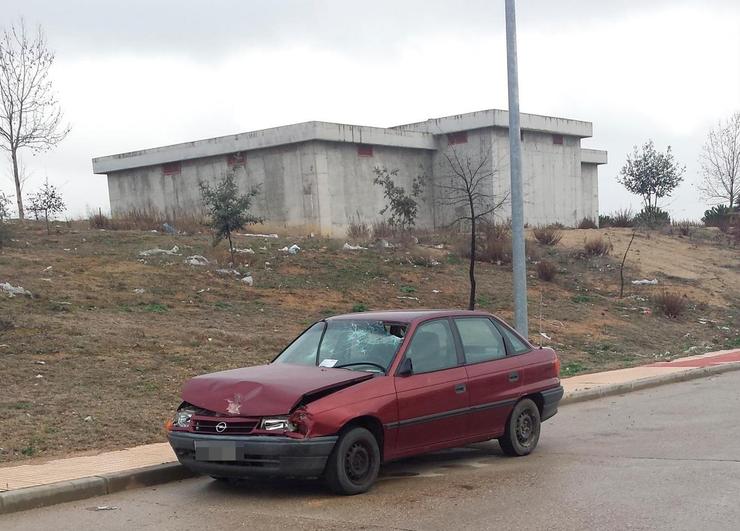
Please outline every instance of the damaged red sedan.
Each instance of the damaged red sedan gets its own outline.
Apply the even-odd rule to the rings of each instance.
[[[195,377],[185,384],[177,414],[167,425],[169,440],[180,462],[191,470],[220,479],[264,476],[323,477],[333,491],[342,494],[358,494],[371,488],[384,461],[496,438],[505,454],[519,457],[531,453],[538,443],[541,422],[555,415],[563,392],[559,379],[559,359],[552,349],[534,347],[501,320],[482,311],[422,311],[389,311],[342,315],[319,321],[302,333],[271,364],[237,369]]]

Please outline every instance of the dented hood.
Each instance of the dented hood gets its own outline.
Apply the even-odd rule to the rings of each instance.
[[[198,376],[185,383],[182,392],[183,400],[198,407],[226,415],[255,416],[283,415],[289,413],[301,400],[304,396],[337,388],[341,388],[372,378],[373,374],[353,371],[345,369],[338,369],[275,363],[266,365],[242,368]]]

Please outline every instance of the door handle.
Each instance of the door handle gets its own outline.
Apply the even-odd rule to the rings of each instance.
[[[455,387],[455,392],[458,394],[464,393],[466,389],[466,388],[465,384],[457,384]]]
[[[513,372],[509,373],[508,378],[510,382],[515,382],[519,380],[519,373],[515,371],[516,372]]]

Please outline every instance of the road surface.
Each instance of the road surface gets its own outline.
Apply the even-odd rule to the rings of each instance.
[[[494,441],[395,463],[385,467],[380,483],[368,494],[352,497],[334,497],[315,482],[221,484],[204,477],[0,517],[0,530],[94,530],[281,529],[537,529],[740,529],[740,371],[562,407],[558,415],[544,424],[538,451],[525,458],[505,458]],[[96,511],[95,506],[115,506],[114,510]]]

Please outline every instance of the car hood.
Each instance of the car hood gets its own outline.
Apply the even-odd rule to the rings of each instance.
[[[314,394],[325,394],[372,378],[374,374],[341,369],[273,363],[266,365],[241,368],[198,376],[186,382],[182,391],[183,400],[195,406],[225,415],[252,416],[286,415],[305,397]]]

